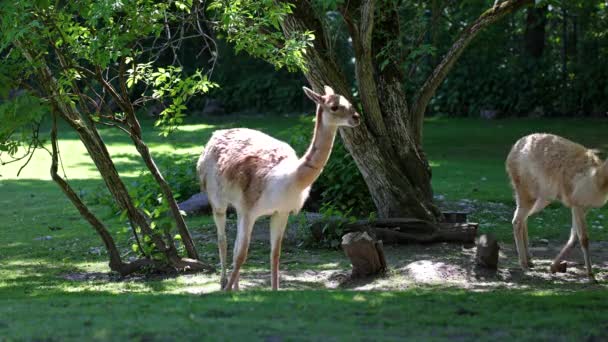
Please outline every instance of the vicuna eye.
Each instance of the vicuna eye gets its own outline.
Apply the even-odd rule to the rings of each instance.
[[[337,106],[333,105],[335,106],[330,107],[331,111],[335,111],[334,112],[338,110],[338,106]]]

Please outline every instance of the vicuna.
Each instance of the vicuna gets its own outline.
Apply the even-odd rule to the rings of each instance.
[[[325,95],[319,94],[303,86],[304,93],[317,104],[316,121],[313,138],[309,148],[302,158],[298,158],[294,150],[287,144],[258,131],[243,128],[215,131],[196,164],[202,192],[207,192],[217,229],[219,251],[221,266],[221,287],[227,291],[239,289],[239,271],[246,259],[254,222],[261,216],[270,214],[271,270],[271,283],[273,291],[279,288],[279,262],[281,245],[289,214],[299,212],[308,196],[310,187],[320,174],[329,157],[338,127],[343,126],[354,127],[359,124],[360,116],[345,97],[337,94],[329,87],[325,85]],[[234,247],[233,270],[228,280],[226,276],[226,264],[227,244],[225,230],[227,205],[232,205],[237,211],[237,237]]]
[[[558,136],[549,134],[532,134],[517,141],[511,150],[506,161],[506,167],[514,189],[517,206],[513,220],[514,235],[520,264],[524,270],[530,266],[530,255],[528,249],[528,240],[527,217],[540,211],[553,201],[558,200],[572,211],[572,226],[569,240],[552,263],[550,270],[556,273],[560,262],[574,245],[578,236],[583,253],[588,276],[591,281],[595,281],[589,254],[587,227],[585,219],[586,211],[591,208],[604,206],[608,198],[608,161],[603,161],[592,151],[583,146]]]

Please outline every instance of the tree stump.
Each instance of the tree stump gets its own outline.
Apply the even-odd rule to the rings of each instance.
[[[354,232],[344,235],[342,239],[342,247],[352,264],[352,269],[351,278],[365,277],[382,273],[386,270],[386,263],[382,241],[377,241],[364,231],[365,232]]]
[[[498,264],[499,246],[497,241],[495,237],[491,234],[482,234],[476,241],[477,248],[476,255],[476,263],[480,266],[487,268],[493,269],[497,269]]]

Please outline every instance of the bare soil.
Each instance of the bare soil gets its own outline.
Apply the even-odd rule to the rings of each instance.
[[[515,289],[534,289],[538,288],[572,290],[587,288],[608,288],[608,242],[592,242],[590,246],[591,258],[598,284],[589,283],[580,249],[577,245],[567,258],[568,265],[566,273],[550,273],[549,265],[566,241],[549,241],[532,242],[531,248],[533,267],[524,273],[519,266],[514,245],[501,243],[497,270],[485,269],[475,265],[476,247],[445,243],[426,244],[384,245],[389,270],[384,275],[367,279],[351,280],[349,260],[341,250],[304,249],[298,242],[293,227],[289,227],[284,244],[281,262],[281,289],[333,289],[337,288],[359,290],[400,290],[413,287],[453,287],[479,291],[510,288]],[[268,289],[270,285],[268,242],[269,234],[267,221],[262,220],[255,226],[250,247],[250,255],[241,274],[240,286],[242,290]],[[114,281],[144,281],[149,277],[135,276],[123,279],[98,273],[76,273],[63,275],[67,279],[77,281],[103,280]],[[196,282],[217,282],[217,288],[207,286],[203,288],[191,287],[184,291],[201,293],[219,290],[219,264],[218,273],[211,275],[182,275]],[[205,227],[193,236],[197,242],[215,242],[215,227]],[[229,259],[236,232],[235,223],[228,223]]]
[[[498,270],[489,270],[475,265],[476,246],[446,243],[394,245],[384,245],[389,270],[385,275],[356,281],[350,280],[350,263],[341,250],[335,251],[316,250],[300,251],[292,233],[286,237],[287,251],[283,253],[281,265],[281,287],[285,289],[321,289],[346,288],[358,290],[396,290],[419,286],[445,286],[476,290],[490,290],[498,288],[508,288],[521,289],[543,287],[551,288],[578,289],[582,286],[589,287],[608,287],[608,242],[591,242],[590,249],[595,275],[599,284],[591,284],[586,275],[582,253],[578,246],[574,247],[567,259],[568,267],[566,272],[552,274],[549,270],[549,266],[566,241],[543,241],[531,243],[531,248],[533,267],[524,273],[519,266],[514,244],[500,244]],[[241,288],[269,288],[269,267],[266,257],[258,262],[260,271],[246,270],[241,273]],[[254,229],[251,249],[267,246],[269,234],[267,225],[263,220]],[[235,226],[228,226],[228,235],[235,235]],[[315,260],[318,264],[302,270],[303,264],[315,264]],[[291,265],[301,263],[296,267]]]

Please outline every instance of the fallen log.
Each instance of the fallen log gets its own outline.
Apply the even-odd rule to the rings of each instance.
[[[323,238],[323,233],[342,230],[344,233],[365,231],[378,240],[382,240],[384,244],[417,243],[452,242],[467,243],[474,243],[478,227],[478,223],[456,223],[442,222],[434,223],[417,219],[409,218],[391,218],[371,220],[359,220],[352,223],[339,218],[331,218],[333,219],[319,221],[312,224],[311,229],[313,237],[319,241]]]

